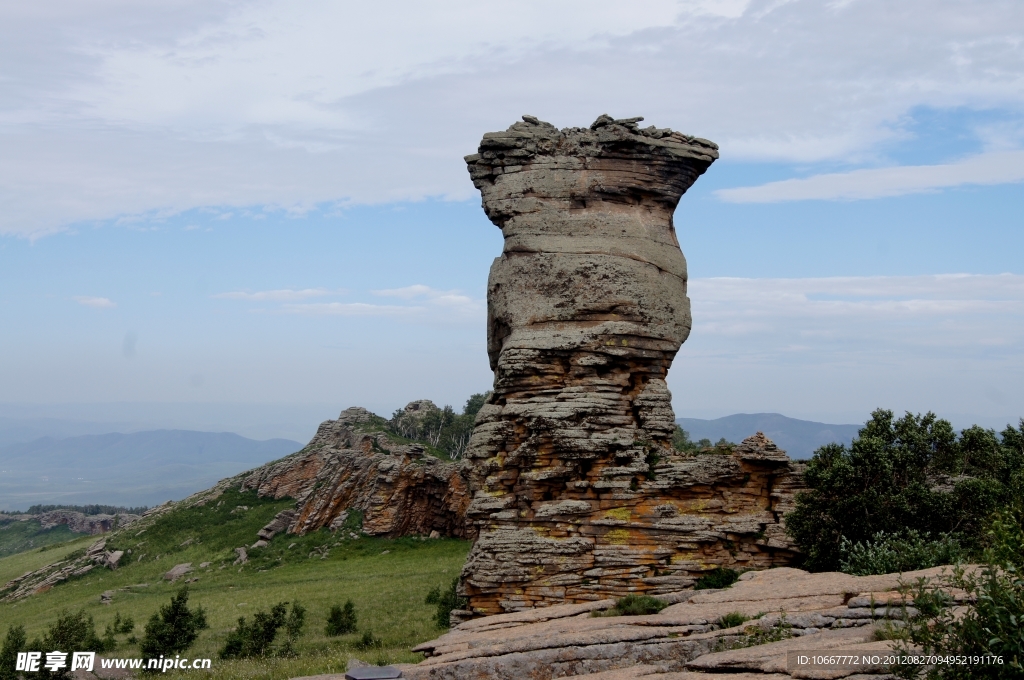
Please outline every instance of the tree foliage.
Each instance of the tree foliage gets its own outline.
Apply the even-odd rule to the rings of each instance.
[[[325,634],[329,636],[337,636],[355,632],[357,628],[357,618],[354,605],[351,600],[347,600],[343,606],[333,605],[330,610],[326,623]]]
[[[943,535],[933,539],[930,534],[909,529],[892,535],[883,531],[876,533],[870,541],[854,543],[844,537],[840,546],[840,570],[845,573],[856,575],[888,574],[923,569],[935,566],[960,563],[965,560],[967,555],[957,539],[949,535]]]
[[[1009,499],[1012,480],[1022,471],[1021,431],[1008,426],[1000,438],[993,431],[974,426],[957,435],[950,423],[931,413],[894,418],[892,411],[876,410],[849,447],[832,443],[818,449],[809,463],[804,478],[809,489],[797,496],[796,509],[786,516],[786,527],[806,556],[806,567],[816,571],[837,570],[841,565],[843,540],[853,544],[870,542],[880,532],[899,534],[909,531],[950,536],[970,551],[981,550],[979,541],[994,510]]]
[[[677,424],[674,431],[672,441],[672,445],[675,450],[686,453],[695,453],[716,447],[724,448],[727,447],[736,447],[735,443],[729,441],[722,437],[717,442],[712,443],[710,439],[705,438],[695,441],[690,440],[690,433]]]
[[[412,413],[398,408],[387,423],[387,429],[404,438],[423,442],[444,452],[453,459],[459,459],[465,454],[473,428],[476,416],[490,395],[490,392],[473,394],[467,401],[461,414],[456,414],[452,406],[446,405],[442,408],[427,408],[424,413]]]
[[[996,512],[986,536],[987,542],[980,572],[968,573],[962,568],[956,569],[951,585],[965,591],[973,604],[964,611],[957,611],[951,598],[939,590],[929,588],[926,582],[918,583],[913,595],[914,607],[923,615],[915,617],[905,616],[905,625],[900,631],[896,652],[913,654],[999,658],[1001,664],[975,663],[970,665],[898,666],[892,669],[898,677],[937,680],[965,680],[972,678],[999,680],[1024,677],[1024,502],[1022,480],[1018,477],[1013,480],[1014,499]]]
[[[87,651],[100,652],[107,651],[104,642],[96,635],[94,619],[83,610],[71,613],[64,609],[58,616],[57,620],[51,625],[43,639],[35,638],[28,646],[29,650],[43,653],[44,660],[46,652],[57,651],[68,653],[68,659],[73,652]],[[63,668],[51,671],[41,666],[37,677],[48,679],[71,678],[69,664]]]
[[[459,578],[455,577],[447,588],[440,591],[436,600],[436,611],[433,617],[438,627],[445,628],[450,627],[450,616],[452,611],[465,609],[468,605],[468,599],[464,597],[459,596],[457,591]],[[428,595],[428,599],[432,599],[433,592]]]
[[[280,602],[272,607],[269,612],[257,611],[252,617],[251,621],[247,621],[245,617],[239,617],[237,627],[228,634],[225,644],[219,654],[221,659],[263,657],[276,652],[272,646],[281,628],[285,628],[286,638],[275,654],[282,656],[295,656],[294,645],[304,626],[306,610],[300,603],[293,602],[289,613],[286,602]]]
[[[158,612],[153,614],[145,626],[140,648],[144,656],[151,658],[162,656],[171,656],[185,650],[193,644],[199,635],[200,631],[208,627],[205,612],[200,606],[190,610],[188,606],[188,587],[182,587],[172,598],[169,604],[161,606]]]
[[[2,648],[0,651],[0,680],[18,680],[19,673],[15,671],[17,654],[26,650],[27,643],[25,630],[22,625],[10,625],[7,631]]]

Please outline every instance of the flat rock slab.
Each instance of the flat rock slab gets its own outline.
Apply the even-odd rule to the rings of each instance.
[[[548,607],[466,621],[439,638],[414,648],[428,657],[417,666],[402,666],[406,678],[417,680],[547,680],[564,677],[583,677],[595,680],[629,680],[636,678],[667,680],[780,680],[784,678],[878,678],[888,672],[882,666],[853,669],[788,669],[788,654],[794,651],[844,653],[883,652],[891,649],[891,642],[874,640],[878,619],[899,615],[899,607],[863,608],[864,602],[892,601],[895,588],[923,577],[942,587],[951,568],[941,567],[902,574],[861,577],[832,573],[811,574],[797,569],[784,568],[747,573],[731,588],[710,592],[686,591],[688,600],[665,608],[656,615],[611,617],[599,615],[613,605],[613,600]],[[783,615],[794,636],[777,642],[731,649],[727,647],[751,642],[747,636],[782,622]],[[735,611],[755,618],[739,626],[722,630],[718,621],[725,615]]]

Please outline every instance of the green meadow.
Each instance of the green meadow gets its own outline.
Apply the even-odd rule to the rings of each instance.
[[[69,530],[66,525],[60,525],[43,530],[38,520],[4,522],[5,518],[0,514],[0,557],[11,555],[55,544],[67,542],[82,535]]]
[[[354,515],[351,524],[333,533],[323,530],[303,536],[278,534],[266,548],[250,549],[248,563],[236,566],[234,548],[253,545],[258,530],[294,501],[263,499],[233,489],[205,506],[175,509],[138,532],[128,528],[109,540],[108,547],[126,551],[119,570],[100,569],[15,603],[0,603],[0,636],[10,624],[24,624],[29,639],[43,636],[62,610],[84,610],[94,618],[99,635],[118,613],[135,621],[134,635],[141,639],[144,623],[182,587],[184,578],[171,584],[162,575],[179,563],[192,563],[189,606],[203,606],[210,626],[183,656],[213,659],[212,671],[167,672],[166,677],[258,678],[267,680],[344,671],[351,656],[375,664],[419,661],[420,657],[409,649],[444,632],[431,620],[436,608],[423,602],[431,587],[447,585],[459,572],[471,545],[465,540],[409,538],[389,539],[362,537]],[[249,618],[259,610],[267,611],[278,602],[297,602],[307,609],[305,628],[295,647],[298,656],[222,661],[216,656],[240,616]],[[0,584],[69,555],[80,554],[96,537],[85,537],[0,559]],[[358,621],[357,632],[337,637],[325,636],[326,617],[332,605],[341,605],[348,599],[354,603]],[[108,657],[142,656],[131,635],[118,635],[118,647]],[[360,642],[368,631],[378,643],[365,647]],[[113,591],[112,604],[100,604],[100,594]]]

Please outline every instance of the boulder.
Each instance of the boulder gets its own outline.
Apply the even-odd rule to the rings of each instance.
[[[183,563],[174,566],[174,567],[163,575],[163,579],[173,582],[177,580],[186,574],[192,571],[192,563]]]

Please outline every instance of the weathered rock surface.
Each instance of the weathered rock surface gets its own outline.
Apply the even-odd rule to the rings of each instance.
[[[5,602],[18,600],[30,595],[47,591],[59,583],[74,577],[83,576],[99,565],[112,570],[117,569],[124,552],[119,550],[112,551],[106,549],[106,539],[102,538],[90,545],[82,556],[52,563],[36,570],[28,572],[17,578],[13,579],[0,587],[1,601]]]
[[[393,537],[412,534],[426,535],[436,530],[445,535],[465,537],[472,531],[465,523],[465,511],[469,501],[469,491],[458,465],[425,454],[423,447],[417,444],[400,444],[373,425],[375,416],[365,409],[356,407],[343,411],[337,420],[322,423],[313,439],[302,451],[242,476],[241,489],[255,489],[259,495],[277,498],[291,497],[297,499],[297,510],[284,512],[260,531],[259,538],[265,540],[280,531],[303,533],[325,527],[336,529],[343,525],[352,510],[362,511],[362,530],[364,534]]]
[[[614,600],[548,607],[475,619],[462,623],[443,636],[414,648],[428,656],[421,664],[403,667],[404,677],[427,680],[518,679],[543,680],[561,677],[582,677],[605,680],[645,677],[670,679],[711,677],[721,679],[813,677],[841,678],[886,673],[882,667],[806,672],[787,666],[788,650],[817,650],[838,653],[891,650],[891,641],[875,641],[876,627],[885,619],[900,619],[904,597],[896,590],[901,583],[925,576],[963,602],[965,594],[945,586],[949,566],[902,574],[860,577],[834,573],[810,574],[799,569],[785,568],[745,573],[739,582],[726,590],[679,593],[684,600],[650,616],[595,617],[590,614],[613,608]],[[755,618],[734,628],[721,629],[721,617],[736,612]],[[767,631],[774,631],[782,640],[748,647]]]
[[[563,602],[576,602],[635,592],[666,592],[692,583],[694,576],[722,564],[761,568],[787,562],[793,551],[779,525],[784,488],[797,482],[791,462],[766,439],[746,442],[734,455],[681,457],[669,445],[675,422],[665,381],[671,362],[691,327],[686,265],[671,218],[680,197],[718,156],[715,144],[666,129],[639,128],[637,119],[615,120],[603,115],[588,129],[558,129],[529,115],[505,131],[485,134],[478,153],[466,158],[473,184],[481,191],[485,213],[505,235],[504,253],[492,265],[488,286],[488,351],[495,376],[493,396],[479,413],[468,453],[473,500],[467,511],[480,534],[464,569],[460,586],[475,614],[492,614]]]
[[[173,582],[193,571],[192,563],[182,563],[177,565],[176,565],[170,570],[163,575],[163,579]]]

